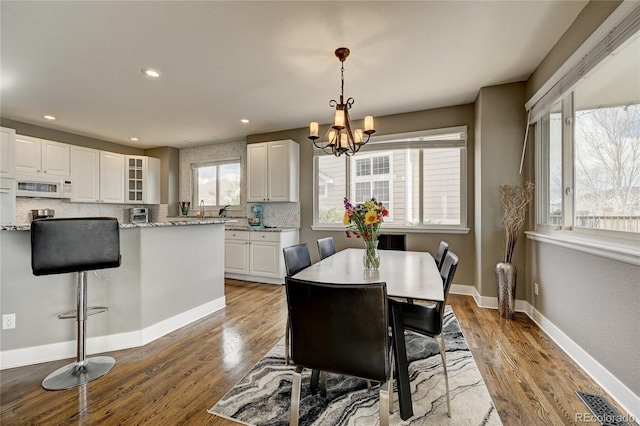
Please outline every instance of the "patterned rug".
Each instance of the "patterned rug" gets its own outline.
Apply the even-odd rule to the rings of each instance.
[[[390,424],[395,425],[496,425],[502,424],[452,310],[447,306],[444,322],[451,401],[452,419],[447,416],[446,393],[441,359],[436,341],[411,334],[405,335],[406,341],[414,416],[403,422],[399,416],[397,387],[394,383],[394,412],[390,417]],[[288,425],[293,365],[284,365],[284,338],[241,380],[218,402],[207,412],[245,425]],[[305,368],[303,372],[300,408],[300,425],[356,425],[368,426],[378,424],[379,385],[375,385],[368,391],[366,380],[331,374],[327,377],[327,398],[311,394],[309,387],[311,372]]]

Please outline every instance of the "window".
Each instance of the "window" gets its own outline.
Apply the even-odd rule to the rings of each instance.
[[[215,207],[228,205],[233,206],[240,206],[240,158],[197,163],[191,163],[192,179],[192,206],[199,206],[202,200],[207,207]]]
[[[633,38],[583,77],[562,99],[552,105],[538,124],[541,145],[539,162],[540,168],[538,225],[551,225],[568,230],[577,230],[636,233],[640,232],[640,78],[640,39],[637,33]]]
[[[343,198],[347,196],[352,202],[360,203],[374,197],[388,208],[389,214],[383,225],[384,229],[444,230],[459,230],[466,233],[466,127],[450,128],[381,137],[370,142],[353,157],[337,157],[316,151],[314,166],[316,187],[314,227],[342,227],[344,209]]]

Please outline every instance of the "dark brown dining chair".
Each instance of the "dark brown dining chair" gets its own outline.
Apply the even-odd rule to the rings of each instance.
[[[444,301],[429,305],[417,304],[413,304],[391,300],[388,303],[398,305],[402,310],[402,317],[404,330],[426,336],[437,341],[441,355],[444,371],[447,400],[447,404],[448,416],[451,417],[450,399],[447,366],[446,363],[446,349],[443,328],[443,319],[447,298],[458,263],[459,259],[453,252],[448,252],[445,257],[443,263],[440,273],[443,283],[444,297]]]
[[[292,358],[295,365],[291,397],[290,425],[298,426],[300,393],[301,389],[301,374],[304,368],[342,375],[353,376],[372,381],[380,382],[379,401],[380,425],[389,425],[390,400],[389,389],[392,353],[388,335],[388,310],[386,286],[385,282],[361,284],[338,284],[311,282],[287,277],[285,281],[289,314],[291,321],[291,336]]]
[[[406,251],[406,234],[380,234],[378,238],[378,249],[383,250],[389,250]]]
[[[327,237],[323,238],[317,239],[317,243],[320,260],[324,259],[336,253],[336,251],[333,237]]]
[[[286,276],[290,277],[311,265],[310,252],[306,243],[301,243],[283,249],[284,260],[285,264]],[[290,340],[290,319],[287,315],[285,335],[285,364],[289,364]]]
[[[48,375],[42,382],[42,387],[47,390],[55,390],[70,389],[87,383],[107,373],[114,366],[115,361],[112,357],[102,356],[86,358],[86,321],[88,316],[107,311],[108,307],[87,307],[87,271],[119,267],[121,263],[119,231],[117,218],[92,217],[87,218],[43,219],[31,221],[31,264],[33,274],[37,276],[75,272],[76,278],[76,309],[57,315],[58,319],[75,319],[77,324],[77,357],[75,362],[60,368]]]
[[[441,270],[443,265],[444,260],[449,248],[449,244],[445,241],[441,241],[438,248],[436,255],[434,259],[435,260],[439,270]]]

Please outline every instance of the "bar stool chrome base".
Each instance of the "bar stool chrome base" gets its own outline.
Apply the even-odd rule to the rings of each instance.
[[[42,387],[47,390],[61,390],[70,389],[85,384],[106,374],[115,364],[115,359],[107,356],[100,356],[86,359],[82,362],[75,362],[60,368],[48,375],[42,382]]]

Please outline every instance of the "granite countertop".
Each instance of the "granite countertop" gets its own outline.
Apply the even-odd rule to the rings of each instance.
[[[170,218],[164,221],[145,223],[119,223],[119,229],[146,228],[158,227],[181,226],[204,225],[215,224],[225,224],[238,222],[234,219],[211,218],[199,219],[183,219],[177,218],[174,220]],[[25,225],[8,225],[0,227],[0,231],[30,231],[30,224]]]
[[[225,230],[232,231],[248,231],[257,232],[255,231],[264,232],[282,232],[297,231],[299,228],[285,227],[267,227],[261,228],[257,227],[253,227],[246,225],[227,224],[225,227]]]

